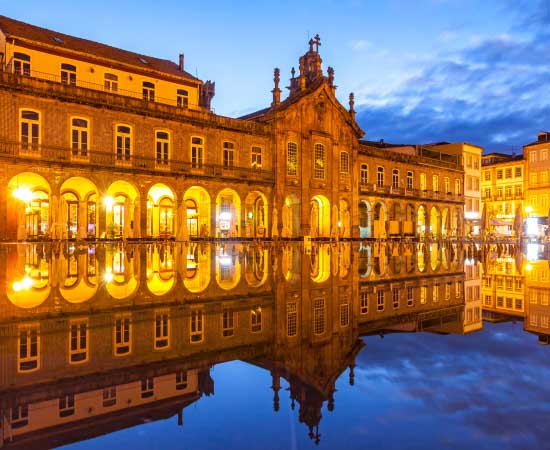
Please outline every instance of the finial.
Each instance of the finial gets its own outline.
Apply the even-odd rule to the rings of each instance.
[[[291,70],[291,74],[292,78],[295,78],[295,74],[296,72],[294,67],[292,67]]]
[[[352,91],[349,96],[349,111],[353,118],[355,118],[354,101],[354,94]]]
[[[272,91],[273,97],[272,106],[275,106],[280,104],[280,99],[281,91],[279,87],[280,77],[280,72],[279,68],[275,68],[274,71],[274,88]]]
[[[319,48],[320,44],[321,46],[320,38],[319,34],[316,34],[314,38],[314,40],[316,47],[316,51],[318,54]]]
[[[314,41],[315,40],[311,39],[309,41],[309,51],[312,52],[313,52],[313,49]]]
[[[275,88],[277,88],[279,87],[280,77],[280,70],[279,68],[275,68],[274,71],[274,80]]]
[[[333,87],[334,83],[334,71],[333,67],[329,66],[327,69],[328,77],[328,81],[330,86]]]

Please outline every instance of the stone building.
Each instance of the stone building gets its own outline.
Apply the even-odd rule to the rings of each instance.
[[[185,56],[180,55],[179,64],[130,52],[0,17],[0,239],[169,238],[184,240],[195,237],[327,237],[456,236],[462,235],[463,172],[461,162],[444,151],[422,152],[387,145],[383,150],[360,140],[364,134],[355,121],[353,93],[346,108],[335,97],[334,69],[322,70],[318,36],[310,41],[308,51],[300,58],[298,72],[292,69],[288,98],[281,100],[280,70],[274,69],[273,103],[267,108],[236,120],[214,114],[210,107],[216,85],[210,81],[202,82],[185,71]]]

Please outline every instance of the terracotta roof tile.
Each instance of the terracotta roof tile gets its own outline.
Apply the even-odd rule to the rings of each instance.
[[[4,16],[0,16],[0,29],[7,37],[27,39],[32,41],[70,51],[84,53],[97,57],[107,59],[111,61],[133,66],[142,70],[151,70],[156,71],[190,80],[199,80],[187,72],[179,70],[179,66],[175,63],[171,61],[131,52],[88,40],[67,35],[12,19]]]

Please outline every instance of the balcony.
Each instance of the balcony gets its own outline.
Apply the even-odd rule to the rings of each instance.
[[[365,194],[389,196],[404,197],[421,198],[431,200],[436,200],[456,202],[463,202],[464,198],[462,194],[455,194],[450,192],[446,193],[440,192],[436,192],[429,190],[409,189],[402,187],[385,186],[381,187],[374,183],[359,184],[359,194]]]
[[[221,165],[213,164],[198,164],[175,159],[161,160],[151,157],[136,155],[118,155],[114,152],[99,151],[92,149],[88,150],[86,156],[72,154],[72,149],[42,145],[24,147],[21,143],[0,141],[0,158],[11,158],[21,161],[25,161],[37,164],[48,163],[56,163],[66,166],[76,166],[93,169],[117,170],[138,173],[152,173],[158,175],[162,175],[216,178],[246,182],[252,181],[261,183],[272,184],[274,180],[274,171],[241,167],[226,168]]]

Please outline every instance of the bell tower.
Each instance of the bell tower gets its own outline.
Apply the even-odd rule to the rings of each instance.
[[[292,68],[291,73],[290,86],[288,87],[291,96],[310,87],[315,82],[323,78],[322,64],[322,60],[319,53],[319,46],[321,46],[321,39],[317,33],[315,37],[309,40],[309,49],[299,60],[299,73],[296,78],[296,69]]]

